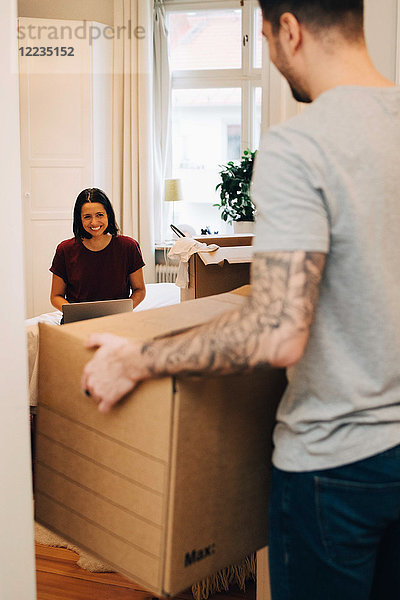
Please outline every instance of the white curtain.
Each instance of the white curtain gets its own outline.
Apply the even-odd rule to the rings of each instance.
[[[161,241],[162,219],[162,197],[167,147],[170,86],[167,39],[164,6],[159,1],[154,8],[152,0],[114,0],[114,84],[113,107],[113,199],[116,206],[122,233],[138,240],[144,256],[146,282],[155,282],[154,241]]]
[[[155,188],[156,207],[155,218],[155,235],[157,240],[164,240],[163,220],[164,206],[163,202],[164,196],[164,182],[166,174],[169,139],[170,110],[171,100],[171,80],[169,59],[168,38],[165,7],[163,0],[156,0],[154,11],[154,31],[153,40],[154,62],[154,120]]]

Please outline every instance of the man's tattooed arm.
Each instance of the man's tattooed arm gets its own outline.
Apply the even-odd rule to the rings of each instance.
[[[142,354],[153,376],[162,374],[193,373],[208,371],[219,373],[239,372],[266,363],[278,366],[288,366],[298,361],[304,351],[318,295],[318,288],[325,261],[325,254],[297,252],[259,253],[255,255],[252,270],[252,292],[242,308],[228,313],[206,324],[179,335],[148,343],[142,347]]]
[[[276,366],[290,366],[300,359],[306,345],[318,295],[318,288],[325,262],[324,253],[289,252],[259,253],[255,255],[252,270],[252,293],[243,306],[205,324],[182,333],[153,340],[146,344],[131,341],[108,334],[92,335],[87,346],[98,349],[92,360],[86,365],[82,378],[82,386],[98,403],[100,412],[108,412],[116,402],[135,387],[142,380],[163,375],[190,374],[209,372],[222,374],[247,370],[266,363]]]

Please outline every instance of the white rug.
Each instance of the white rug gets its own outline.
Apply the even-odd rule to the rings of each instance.
[[[48,546],[67,548],[79,554],[79,559],[76,563],[82,568],[91,572],[112,572],[115,570],[100,561],[100,560],[87,552],[70,543],[41,525],[35,522],[35,542]]]
[[[243,592],[245,589],[245,584],[246,580],[251,579],[255,580],[256,576],[256,557],[254,553],[237,565],[233,565],[224,569],[213,575],[195,584],[191,588],[194,600],[205,600],[217,592],[228,591],[230,586],[236,584]],[[76,563],[82,568],[91,572],[114,572],[114,569],[101,562],[101,561],[87,552],[70,543],[41,525],[35,522],[35,540],[37,543],[49,546],[67,548],[79,554],[79,559]]]

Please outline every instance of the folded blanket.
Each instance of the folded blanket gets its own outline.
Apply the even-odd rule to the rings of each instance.
[[[38,368],[39,332],[38,323],[43,322],[54,325],[59,325],[63,314],[59,311],[49,313],[45,313],[37,317],[25,321],[26,328],[28,357],[29,397],[31,406],[37,406],[38,400]]]

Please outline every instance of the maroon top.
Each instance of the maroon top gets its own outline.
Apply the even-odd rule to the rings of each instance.
[[[139,244],[133,239],[126,236],[119,235],[112,238],[110,242],[102,251],[92,251],[86,248],[81,241],[74,238],[63,241],[57,247],[50,271],[63,279],[66,284],[66,299],[70,302],[79,302],[129,298],[131,294],[129,275],[144,266],[143,260]]]

